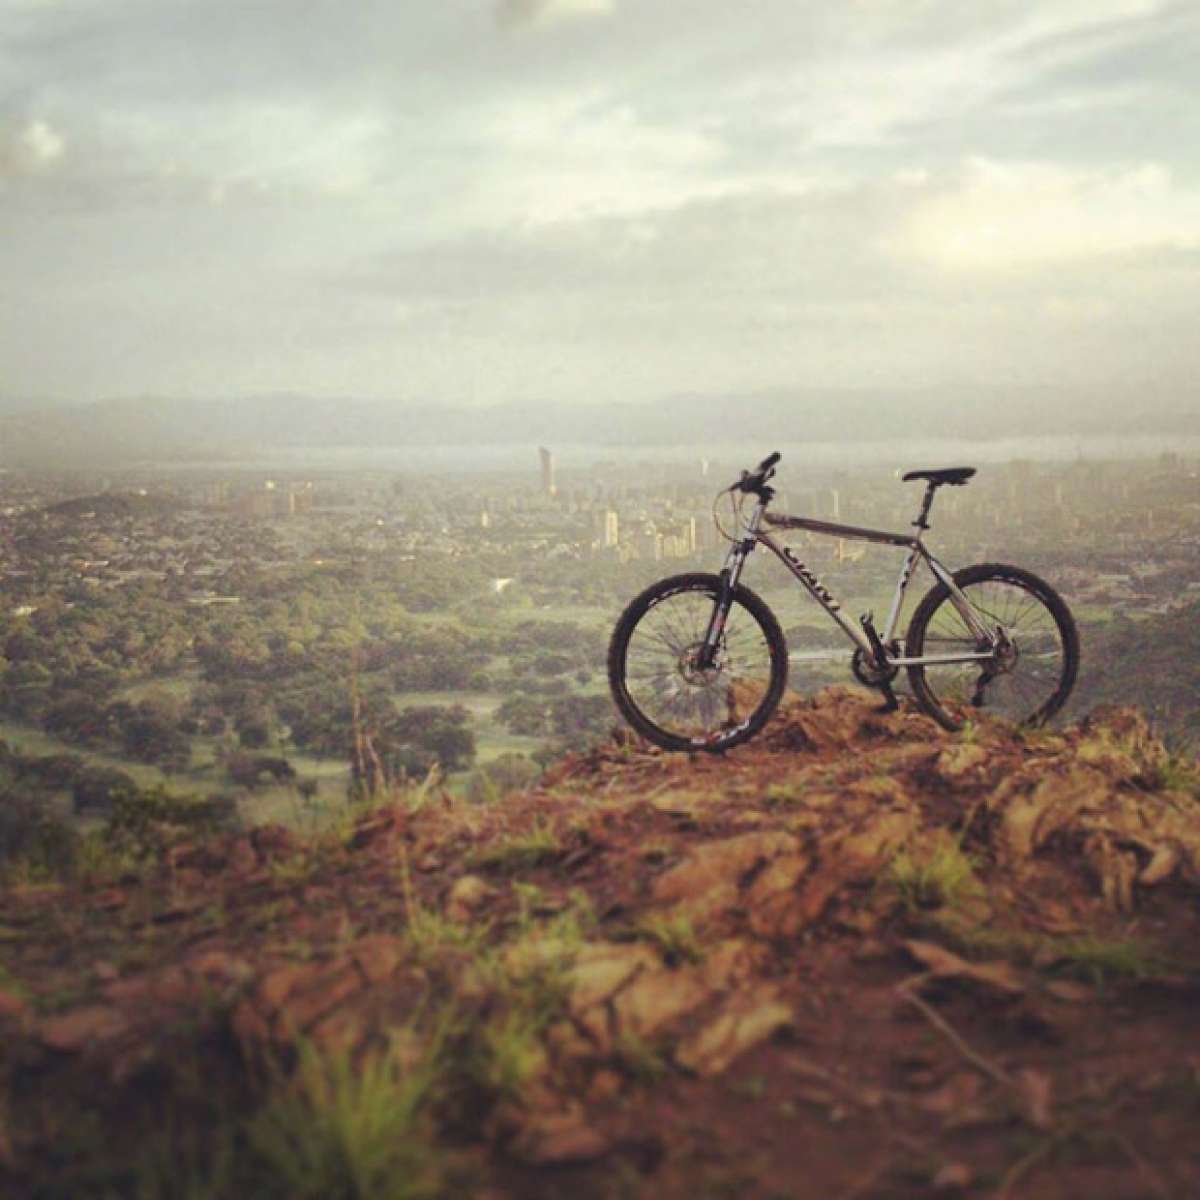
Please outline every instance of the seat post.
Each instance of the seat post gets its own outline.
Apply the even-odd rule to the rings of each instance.
[[[912,525],[922,531],[930,529],[927,519],[930,512],[937,485],[934,481],[930,481],[927,485],[921,509],[917,518]]]

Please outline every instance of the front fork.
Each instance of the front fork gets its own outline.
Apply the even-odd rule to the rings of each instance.
[[[746,536],[731,546],[720,574],[720,590],[697,655],[697,668],[708,671],[714,667],[735,592],[747,559],[755,547],[765,505],[760,501],[755,507],[746,525]]]

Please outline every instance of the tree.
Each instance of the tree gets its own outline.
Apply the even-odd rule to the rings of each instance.
[[[474,803],[483,803],[498,799],[511,792],[523,790],[531,785],[541,773],[539,767],[527,756],[509,752],[473,771],[468,780],[466,790],[467,799]]]
[[[136,782],[130,775],[118,769],[106,767],[87,767],[78,774],[72,788],[73,809],[78,813],[91,809],[107,812],[112,809],[115,797],[119,794],[135,795],[138,789]]]
[[[402,777],[422,777],[435,765],[448,772],[466,769],[473,763],[476,751],[475,736],[469,725],[469,713],[458,705],[450,707],[436,706],[409,707],[398,713],[393,711],[380,718],[364,718],[358,739],[352,741],[350,755],[355,782],[371,790]]]

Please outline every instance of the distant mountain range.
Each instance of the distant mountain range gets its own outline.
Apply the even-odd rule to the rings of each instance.
[[[1200,408],[1175,397],[1114,394],[1099,397],[1041,389],[974,389],[958,391],[802,390],[733,396],[679,395],[644,404],[531,402],[479,408],[406,405],[396,402],[283,394],[205,401],[138,397],[53,407],[0,398],[0,466],[75,467],[156,460],[197,461],[250,457],[269,448],[562,444],[608,446],[726,445],[731,439],[778,442],[875,442],[905,438],[986,440],[1005,437],[1153,434],[1200,434]]]

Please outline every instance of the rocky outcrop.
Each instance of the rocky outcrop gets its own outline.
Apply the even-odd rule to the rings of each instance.
[[[1135,712],[1109,709],[1062,733],[1023,733],[982,718],[966,736],[949,734],[915,712],[877,713],[875,697],[844,687],[786,707],[762,739],[726,757],[672,756],[622,743],[563,759],[541,787],[492,807],[395,803],[365,815],[348,834],[321,842],[271,827],[170,848],[155,870],[89,890],[7,896],[9,967],[0,996],[0,1023],[13,1060],[45,1089],[88,1078],[115,1089],[168,1070],[183,1028],[217,1046],[227,1074],[250,1088],[305,1048],[358,1063],[386,1050],[417,1066],[437,1059],[460,1139],[464,1121],[490,1152],[532,1166],[587,1163],[634,1144],[649,1162],[637,1099],[670,1080],[676,1089],[718,1087],[749,1063],[791,1062],[823,1104],[850,1104],[847,1081],[805,1066],[794,1045],[820,1046],[836,1011],[809,990],[822,955],[893,973],[905,989],[886,1000],[921,1019],[945,995],[969,996],[1012,1025],[1065,1037],[1048,1005],[1089,1005],[1095,989],[1056,970],[1074,943],[1144,909],[1181,894],[1193,908],[1200,877],[1200,773],[1170,759]],[[910,1110],[941,1120],[958,1106],[991,1119],[975,1065],[945,1077]],[[983,1073],[988,1086],[1011,1087],[1016,1111],[1053,1123],[1048,1083],[1030,1066]],[[69,941],[43,945],[46,904],[88,911]],[[883,1086],[852,1094],[866,1107],[885,1103]]]

